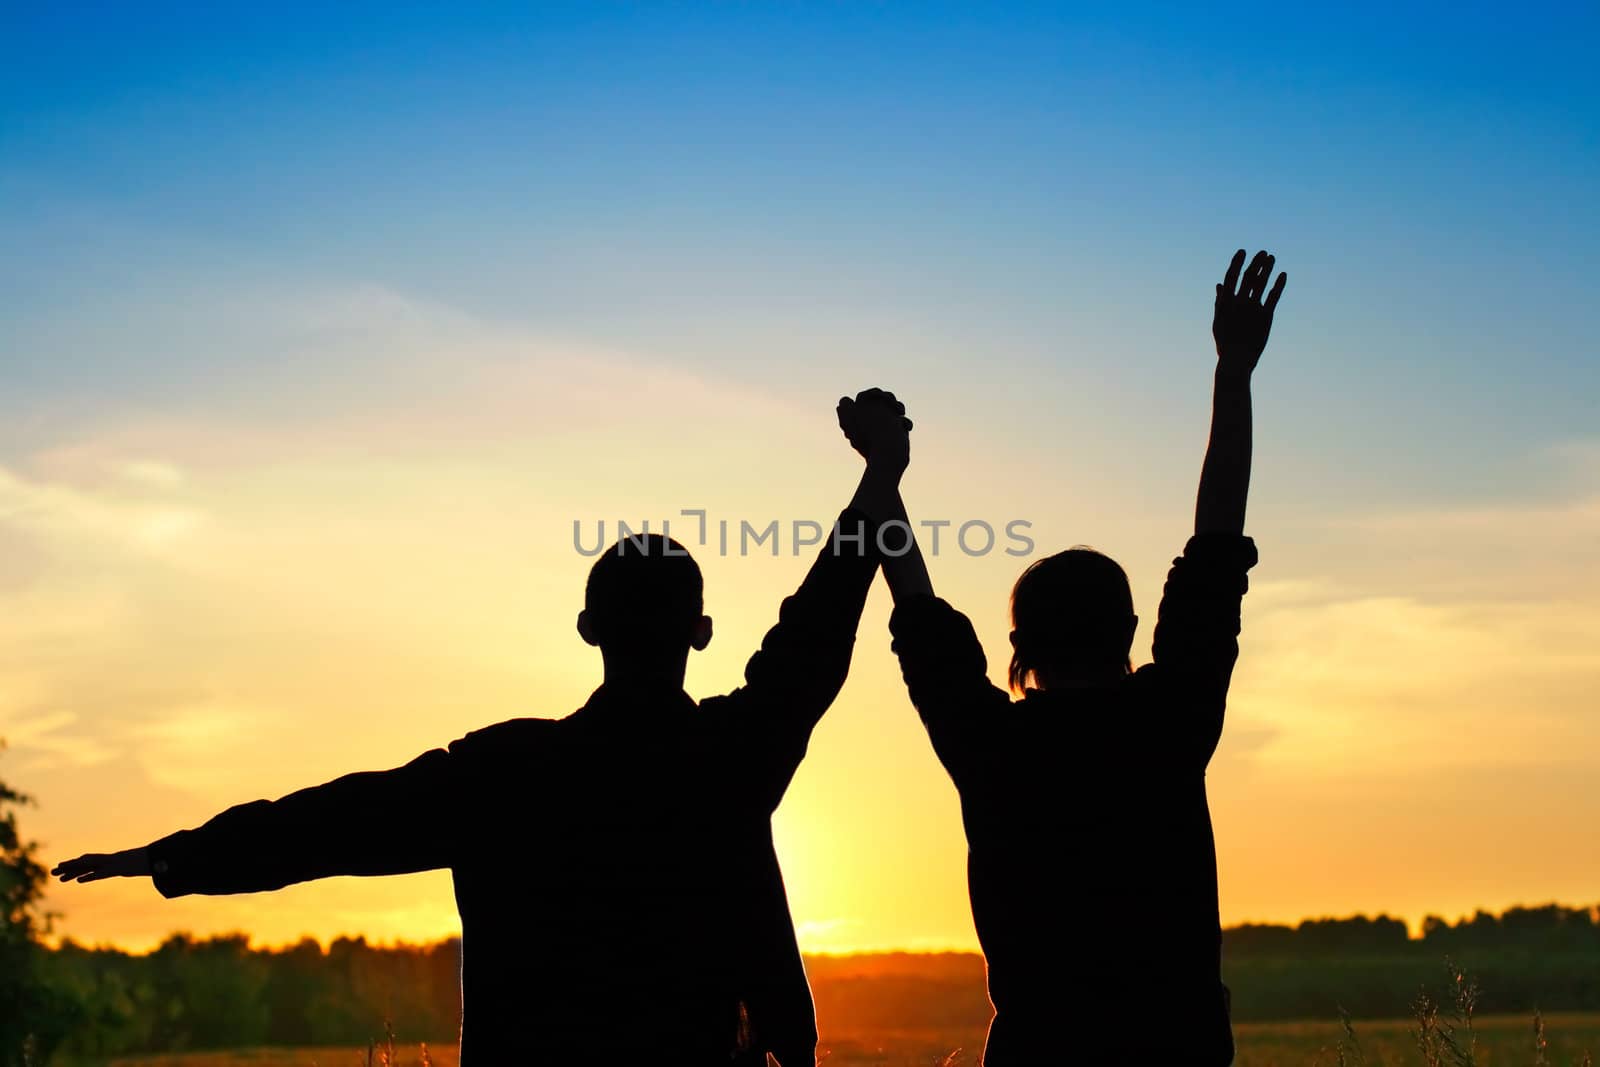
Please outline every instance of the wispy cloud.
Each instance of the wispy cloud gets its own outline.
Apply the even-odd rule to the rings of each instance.
[[[1249,599],[1235,709],[1280,728],[1267,751],[1313,775],[1349,763],[1421,774],[1428,768],[1537,761],[1600,747],[1600,730],[1587,695],[1600,688],[1600,497],[1581,484],[1567,500],[1499,503],[1354,517],[1330,524],[1314,555],[1302,553],[1294,560],[1303,576],[1257,583]]]
[[[172,464],[153,460],[126,460],[117,466],[117,471],[124,479],[138,484],[163,488],[171,488],[181,485],[184,480],[183,472]]]
[[[18,715],[0,706],[0,733],[10,745],[26,752],[29,757],[25,765],[30,772],[57,767],[86,768],[109,761],[118,754],[118,747],[101,738],[74,728],[81,726],[79,716],[71,712],[60,711]]]
[[[82,490],[69,485],[33,480],[0,466],[0,523],[49,538],[54,542],[94,541],[159,553],[176,547],[204,522],[204,514],[193,508],[170,505],[155,505],[123,499],[116,495]]]

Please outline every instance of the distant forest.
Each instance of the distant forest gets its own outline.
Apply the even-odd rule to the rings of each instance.
[[[150,953],[138,955],[64,942],[41,959],[41,978],[75,1005],[76,1024],[61,1052],[86,1057],[269,1045],[366,1045],[391,1021],[401,1040],[453,1043],[458,1021],[459,941],[381,947],[344,937],[325,947],[310,939],[282,949],[252,948],[244,935],[197,939],[179,933]],[[1247,924],[1224,931],[1225,972],[1237,1021],[1332,1018],[1342,1009],[1361,1019],[1403,1016],[1421,988],[1440,990],[1449,958],[1480,980],[1484,1012],[1600,1010],[1600,909],[1548,906],[1479,914],[1455,923],[1431,917],[1413,939],[1403,922],[1389,917],[1309,920],[1293,926]],[[825,1041],[829,1032],[882,1032],[959,1024],[981,1027],[989,1016],[982,957],[969,953],[815,956],[807,959]],[[1153,1000],[1177,995],[1151,974]]]

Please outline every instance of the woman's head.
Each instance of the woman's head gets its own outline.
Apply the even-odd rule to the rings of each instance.
[[[1137,622],[1127,575],[1114,560],[1090,548],[1079,546],[1033,562],[1016,581],[1011,598],[1013,655],[1009,675],[1011,688],[1021,691],[1030,680],[1047,689],[1052,679],[1097,680],[1131,671],[1130,650]]]

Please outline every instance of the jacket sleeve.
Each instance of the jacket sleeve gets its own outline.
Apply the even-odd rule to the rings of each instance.
[[[451,866],[449,821],[456,773],[450,754],[441,749],[427,752],[402,767],[386,771],[353,774],[270,801],[261,800],[228,809],[196,829],[180,831],[149,845],[154,885],[165,896],[229,894],[273,890],[295,883],[338,875],[390,875]]]
[[[1009,695],[989,681],[985,654],[969,619],[940,598],[919,597],[896,607],[889,622],[895,650],[911,700],[927,729],[936,754],[958,785],[983,758],[988,738],[1010,705]]]
[[[866,597],[881,560],[874,521],[849,508],[839,518],[799,589],[782,602],[778,620],[746,665],[744,685],[724,698],[742,733],[750,738],[762,766],[771,773],[779,798],[804,755],[813,729],[836,697],[848,675],[854,643]]]
[[[1180,734],[1193,740],[1209,758],[1220,737],[1227,694],[1238,653],[1242,599],[1248,587],[1247,571],[1258,561],[1257,551],[1252,538],[1236,534],[1208,533],[1191,537],[1182,556],[1175,560],[1166,581],[1153,640],[1153,664],[1139,673],[1154,673],[1171,706],[1184,718],[1177,724]]]

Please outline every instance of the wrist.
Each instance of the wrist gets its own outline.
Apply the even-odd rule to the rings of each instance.
[[[909,456],[875,453],[867,457],[866,468],[867,473],[877,478],[890,480],[897,483],[909,465]]]
[[[1251,369],[1242,367],[1230,367],[1219,363],[1214,374],[1214,383],[1218,388],[1227,389],[1249,389],[1252,373]]]

